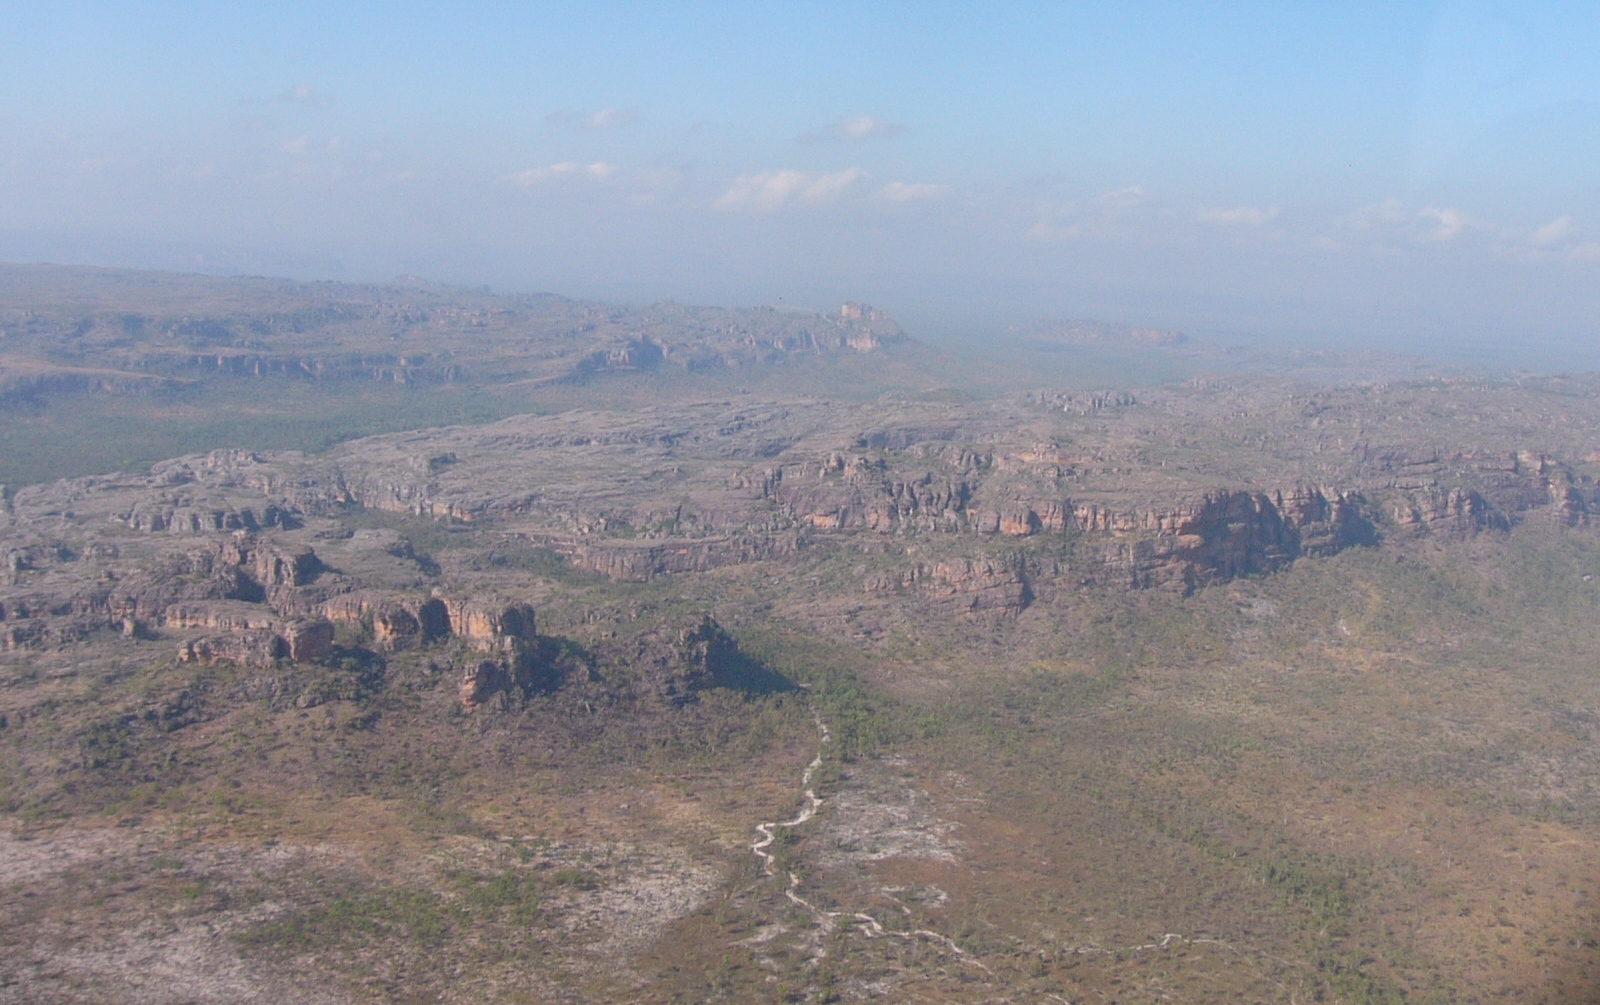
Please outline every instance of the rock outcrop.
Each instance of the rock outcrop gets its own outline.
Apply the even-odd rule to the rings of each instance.
[[[873,575],[864,580],[863,587],[868,593],[911,593],[922,603],[951,615],[975,612],[1019,613],[1034,600],[1024,556],[1019,553],[1007,556],[983,555],[914,563],[899,573]]]
[[[765,534],[722,535],[661,541],[645,541],[608,539],[590,540],[550,536],[542,539],[551,549],[569,560],[574,566],[617,580],[642,581],[673,573],[696,572],[757,561],[792,558],[805,546],[805,538],[796,532]]]
[[[672,705],[682,705],[694,701],[699,692],[715,686],[758,692],[787,689],[793,685],[775,673],[747,658],[717,621],[707,613],[688,617],[663,621],[628,640],[599,647],[597,653],[603,663],[625,673],[640,696]]]
[[[178,649],[179,660],[207,664],[224,662],[253,667],[268,667],[280,660],[302,663],[318,662],[331,656],[334,648],[334,626],[326,620],[291,622],[268,628],[252,627],[222,635],[203,636],[185,641]]]
[[[1395,503],[1392,514],[1395,524],[1402,528],[1458,536],[1470,536],[1487,529],[1505,530],[1510,522],[1477,491],[1460,487],[1447,490],[1431,488],[1401,496]]]
[[[531,605],[520,602],[362,591],[335,596],[319,606],[320,613],[331,621],[343,623],[370,622],[375,646],[390,650],[450,637],[459,638],[476,651],[516,656],[536,643],[536,615]]]
[[[1094,507],[1076,507],[1075,519],[1084,534],[1097,532],[1112,539],[1101,546],[1106,568],[1126,585],[1135,588],[1163,587],[1185,590],[1239,576],[1275,571],[1303,555],[1328,555],[1355,544],[1376,542],[1376,532],[1365,499],[1358,494],[1305,487],[1271,493],[1226,491],[1209,494],[1191,503],[1165,510],[1149,510],[1136,515]]]

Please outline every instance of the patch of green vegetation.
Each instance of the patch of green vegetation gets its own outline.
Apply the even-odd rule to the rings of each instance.
[[[828,755],[848,760],[887,746],[901,739],[934,736],[945,720],[940,709],[915,707],[896,701],[867,683],[864,654],[811,636],[801,636],[781,628],[766,627],[740,632],[740,643],[749,655],[789,680],[797,682],[804,691],[809,708],[829,727],[833,741]]]
[[[564,868],[551,871],[548,875],[548,882],[553,885],[570,887],[587,891],[597,889],[602,885],[601,877],[593,872],[581,869]]]
[[[420,888],[392,887],[345,891],[317,905],[288,912],[249,928],[240,937],[246,945],[299,953],[329,946],[356,948],[378,941],[401,941],[432,949],[468,931],[482,931],[484,925],[509,925],[522,930],[538,922],[543,905],[553,890],[561,887],[587,892],[601,888],[603,879],[591,870],[573,868],[546,870],[514,868],[489,873],[457,872],[446,875],[445,893]]]
[[[536,919],[542,900],[542,883],[533,875],[523,870],[508,870],[488,876],[472,874],[458,874],[453,879],[467,909],[480,916],[497,916],[503,913],[510,923],[521,926],[531,925]]]
[[[340,523],[348,529],[388,529],[403,534],[410,543],[420,565],[432,564],[432,554],[474,547],[480,543],[473,528],[455,522],[410,514],[370,508],[359,505],[349,505],[339,513]]]
[[[508,537],[498,542],[489,549],[487,562],[491,568],[525,572],[531,575],[572,585],[594,585],[605,580],[599,575],[573,566],[566,557],[548,548],[536,545],[520,537]]]
[[[218,378],[173,392],[137,396],[66,395],[0,408],[0,482],[15,486],[60,478],[139,469],[166,458],[221,448],[280,449],[319,452],[347,439],[384,432],[457,424],[482,424],[532,409],[532,403],[520,395],[460,387],[418,389],[376,382],[351,382],[323,385],[288,377],[245,379]]]
[[[443,944],[455,923],[461,919],[461,909],[431,891],[389,887],[382,890],[338,896],[320,906],[289,912],[246,930],[240,938],[248,946],[302,952],[325,946],[359,946],[380,938],[399,938],[428,948]]]

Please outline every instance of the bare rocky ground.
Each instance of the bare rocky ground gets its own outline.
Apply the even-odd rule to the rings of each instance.
[[[353,288],[6,271],[6,422],[65,407],[295,380],[317,402],[378,380],[409,395],[505,382],[534,389],[539,409],[490,422],[379,433],[308,452],[267,446],[188,452],[137,470],[17,483],[0,491],[0,1001],[1118,1001],[1593,1001],[1600,880],[1600,685],[1592,672],[1600,604],[1600,382],[1586,377],[1500,379],[1432,374],[1407,361],[1317,359],[1150,386],[1036,385],[987,369],[964,391],[887,317],[855,304],[829,315],[601,306],[414,287]],[[1208,351],[1168,334],[1073,322],[1029,335],[1042,359],[1127,340],[1129,357],[1200,366]]]

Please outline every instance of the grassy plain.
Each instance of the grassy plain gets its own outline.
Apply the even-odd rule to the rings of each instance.
[[[229,931],[240,955],[324,972],[357,997],[522,999],[623,996],[636,1001],[807,1001],[889,994],[894,1000],[1054,999],[1424,1002],[1593,1000],[1600,963],[1594,893],[1600,886],[1600,774],[1595,755],[1600,548],[1586,531],[1533,528],[1446,546],[1396,541],[1183,596],[1085,593],[1078,602],[985,628],[960,621],[859,647],[759,613],[775,589],[764,575],[724,573],[718,582],[623,584],[569,580],[547,627],[581,647],[613,631],[580,612],[665,612],[715,595],[749,655],[806,688],[759,698],[718,691],[681,710],[620,704],[580,684],[514,712],[459,714],[432,650],[394,656],[379,680],[320,685],[325,699],[305,708],[228,700],[242,672],[180,665],[73,667],[59,656],[12,667],[5,688],[28,708],[7,726],[4,798],[24,843],[96,839],[117,868],[82,867],[55,877],[48,910],[14,899],[4,931],[33,939],[51,916],[80,930],[175,913]],[[648,881],[674,886],[690,908],[621,971],[593,962],[628,914],[594,915],[608,889],[642,897]],[[820,916],[796,906],[750,852],[754,823],[791,814],[819,721],[829,725],[818,818],[785,834],[776,851]],[[177,725],[164,732],[128,723],[153,708]]]

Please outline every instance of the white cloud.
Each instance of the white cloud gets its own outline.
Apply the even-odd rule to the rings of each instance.
[[[1418,215],[1418,220],[1433,221],[1431,228],[1424,236],[1429,239],[1441,241],[1449,241],[1460,235],[1472,222],[1465,212],[1457,208],[1450,207],[1442,208],[1430,206],[1424,208]]]
[[[1270,207],[1239,206],[1235,207],[1200,208],[1196,212],[1196,218],[1199,222],[1230,226],[1260,226],[1276,218],[1279,214],[1279,209],[1275,206]]]
[[[640,114],[637,109],[609,107],[599,110],[590,117],[587,124],[589,128],[599,130],[604,129],[617,128],[631,124],[639,120]]]
[[[512,184],[524,187],[530,187],[561,178],[590,178],[596,180],[607,180],[617,172],[617,166],[600,160],[586,165],[571,161],[561,161],[545,167],[526,169],[503,176],[502,180]]]
[[[1138,185],[1134,185],[1101,193],[1093,201],[1097,206],[1111,208],[1131,208],[1143,204],[1147,199],[1147,194],[1143,187]]]
[[[1157,232],[1154,218],[1164,215],[1160,206],[1150,205],[1150,197],[1142,186],[1134,185],[1103,192],[1087,200],[1066,202],[1046,201],[1035,207],[1040,219],[1026,231],[1027,238],[1045,241],[1060,241],[1088,235],[1154,236]]]
[[[884,186],[879,193],[880,198],[893,202],[909,202],[940,198],[950,193],[950,186],[941,184],[919,183],[908,183],[896,181]]]
[[[747,210],[759,212],[770,212],[791,204],[819,204],[833,200],[848,190],[866,174],[862,169],[853,167],[838,172],[818,174],[789,169],[738,176],[730,188],[716,203],[717,208],[725,210]]]
[[[309,137],[305,136],[302,136],[285,141],[281,146],[284,152],[297,157],[302,156],[307,152],[309,141]]]
[[[1458,207],[1434,205],[1417,206],[1394,198],[1365,207],[1348,216],[1322,222],[1331,231],[1323,235],[1335,248],[1360,247],[1379,254],[1396,254],[1407,246],[1473,243],[1483,254],[1520,261],[1549,261],[1562,256],[1571,257],[1571,246],[1582,229],[1569,217],[1563,216],[1531,231],[1520,225],[1512,225],[1475,216]]]
[[[863,113],[845,117],[814,132],[803,135],[798,140],[803,143],[814,143],[829,140],[856,142],[895,136],[907,131],[905,126]]]
[[[642,117],[639,108],[606,107],[595,112],[586,114],[564,110],[551,113],[546,118],[546,123],[552,126],[592,130],[605,130],[623,127],[639,121]]]
[[[1571,216],[1563,215],[1534,230],[1531,236],[1533,243],[1541,245],[1549,245],[1559,243],[1576,236],[1580,229]]]

